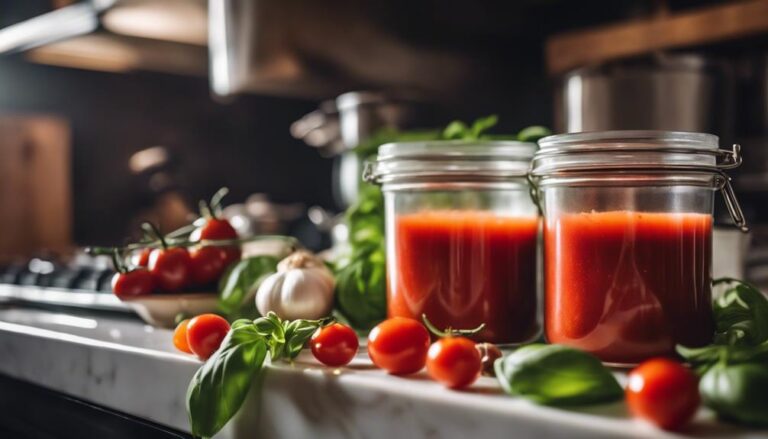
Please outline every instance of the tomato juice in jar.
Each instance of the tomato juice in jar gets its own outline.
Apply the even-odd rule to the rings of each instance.
[[[557,135],[542,139],[532,169],[532,176],[544,214],[544,324],[547,341],[586,350],[608,363],[634,364],[655,356],[673,355],[675,345],[702,346],[711,342],[714,331],[711,301],[712,225],[714,191],[721,188],[735,222],[744,229],[743,218],[723,169],[738,166],[740,159],[738,146],[732,151],[719,150],[717,136],[695,133],[646,131],[616,131]]]
[[[537,208],[531,199],[526,174],[536,146],[530,143],[507,141],[437,141],[395,143],[381,146],[376,164],[369,167],[368,180],[380,183],[385,197],[387,254],[387,315],[420,319],[424,313],[436,327],[468,329],[486,324],[475,339],[497,343],[518,342],[531,338],[537,330],[537,250],[539,219]]]

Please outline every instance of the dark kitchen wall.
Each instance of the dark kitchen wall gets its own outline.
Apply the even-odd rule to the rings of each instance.
[[[182,191],[191,203],[211,195],[219,186],[231,187],[230,202],[238,201],[255,192],[267,193],[274,201],[332,206],[331,183],[331,162],[318,156],[314,150],[291,137],[288,131],[290,123],[317,107],[317,102],[260,96],[242,96],[227,104],[215,102],[210,95],[207,79],[147,73],[119,74],[60,68],[31,64],[16,57],[0,57],[0,110],[4,113],[44,113],[66,118],[72,126],[74,217],[74,237],[78,244],[105,244],[120,241],[128,231],[131,216],[151,202],[145,183],[130,173],[127,162],[132,153],[158,144],[169,148],[177,159],[175,175]]]

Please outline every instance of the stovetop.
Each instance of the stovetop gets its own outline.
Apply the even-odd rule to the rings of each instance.
[[[0,298],[37,305],[73,307],[98,310],[121,311],[128,311],[128,307],[112,294],[111,279],[114,273],[110,266],[108,257],[93,257],[83,254],[79,254],[64,263],[55,258],[38,257],[0,266]]]

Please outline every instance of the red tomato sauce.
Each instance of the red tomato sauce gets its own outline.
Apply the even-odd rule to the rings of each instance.
[[[703,346],[711,341],[714,329],[711,307],[711,252],[712,220],[710,215],[689,213],[679,214],[613,211],[561,215],[547,220],[544,231],[545,253],[545,329],[548,342],[564,344],[591,352],[606,362],[635,363],[653,356],[672,354],[677,343],[689,346]]]
[[[438,328],[473,328],[485,322],[485,327],[476,339],[491,342],[510,342],[521,341],[533,335],[536,329],[536,272],[538,217],[505,217],[483,211],[428,211],[397,216],[394,227],[394,258],[390,260],[388,284],[388,313],[390,317],[398,316],[420,319],[423,312]]]

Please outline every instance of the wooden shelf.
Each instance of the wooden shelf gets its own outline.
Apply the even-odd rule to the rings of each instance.
[[[730,1],[725,4],[672,15],[663,15],[643,20],[624,23],[589,30],[570,32],[554,36],[546,43],[546,53],[548,69],[551,74],[560,74],[576,68],[598,64],[617,59],[649,53],[654,51],[721,42],[739,38],[768,33],[768,0],[751,0],[747,1]]]

